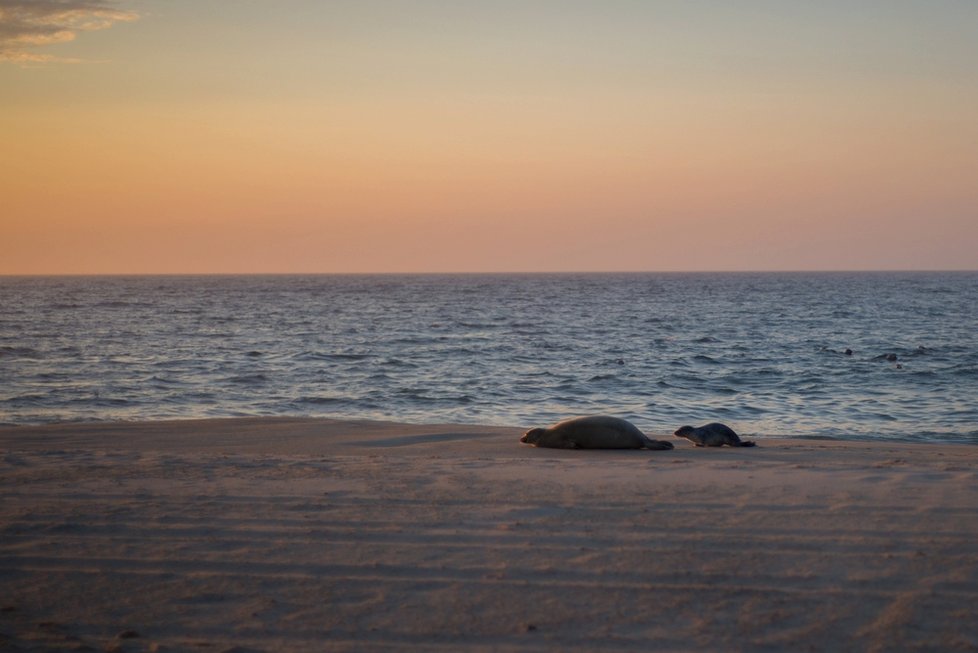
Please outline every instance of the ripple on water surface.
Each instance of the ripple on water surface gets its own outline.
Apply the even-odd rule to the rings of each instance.
[[[428,422],[539,424],[571,415],[599,412],[629,417],[647,429],[670,434],[678,425],[723,419],[745,434],[978,441],[978,335],[978,273],[864,274],[724,274],[365,276],[1,278],[0,297],[10,309],[0,320],[0,423],[24,423],[66,420],[163,418],[232,415],[321,415]]]

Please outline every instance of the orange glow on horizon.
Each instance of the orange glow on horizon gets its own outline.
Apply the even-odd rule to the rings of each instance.
[[[539,70],[494,48],[495,32],[475,34],[475,46],[441,36],[406,33],[367,11],[351,29],[395,30],[387,37],[407,39],[397,53],[367,35],[336,42],[347,56],[345,67],[327,57],[306,69],[236,49],[233,54],[253,68],[219,66],[236,45],[195,42],[166,60],[149,46],[195,16],[191,7],[173,7],[167,17],[141,16],[80,39],[86,44],[117,39],[118,61],[29,69],[7,62],[0,72],[19,93],[0,110],[0,225],[5,235],[0,273],[302,272],[572,270],[978,268],[978,126],[972,117],[978,86],[968,67],[953,81],[931,76],[832,76],[805,58],[817,51],[780,46],[797,68],[781,70],[776,59],[718,74],[703,59],[720,43],[733,54],[754,53],[752,41],[706,30],[668,52],[631,30],[630,24],[652,19],[651,8],[567,18],[593,27],[605,50],[583,52],[563,34],[510,32],[504,13],[493,23],[469,22],[464,9],[454,9],[450,19],[491,26],[542,57]],[[332,45],[303,40],[301,26],[283,24],[278,39],[313,49]],[[878,49],[902,62],[902,40],[876,37]],[[932,47],[973,48],[972,39],[949,40],[945,33]],[[838,37],[835,25],[808,26],[826,39]],[[657,57],[676,57],[674,66],[642,67]],[[438,69],[446,79],[427,78],[423,64]],[[252,78],[270,85],[267,93],[256,92]],[[636,56],[619,64],[616,47]],[[194,47],[214,58],[188,58]],[[546,19],[534,9],[525,20]]]

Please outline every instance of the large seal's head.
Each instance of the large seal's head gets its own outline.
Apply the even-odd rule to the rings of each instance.
[[[537,444],[545,433],[547,429],[541,428],[534,428],[525,432],[519,442],[533,445]]]
[[[675,431],[674,436],[679,437],[686,437],[694,431],[694,427],[686,425],[681,427]]]

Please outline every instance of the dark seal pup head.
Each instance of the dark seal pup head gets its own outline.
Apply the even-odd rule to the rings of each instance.
[[[721,423],[711,423],[700,427],[682,426],[674,433],[675,436],[685,438],[692,442],[698,447],[719,447],[725,445],[736,447],[751,447],[756,445],[751,441],[742,441],[736,433],[729,427]]]

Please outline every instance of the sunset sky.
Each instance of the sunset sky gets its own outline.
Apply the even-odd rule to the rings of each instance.
[[[0,274],[161,273],[978,269],[978,3],[974,0],[749,0],[565,0],[361,0],[337,1],[287,0],[0,0]]]

